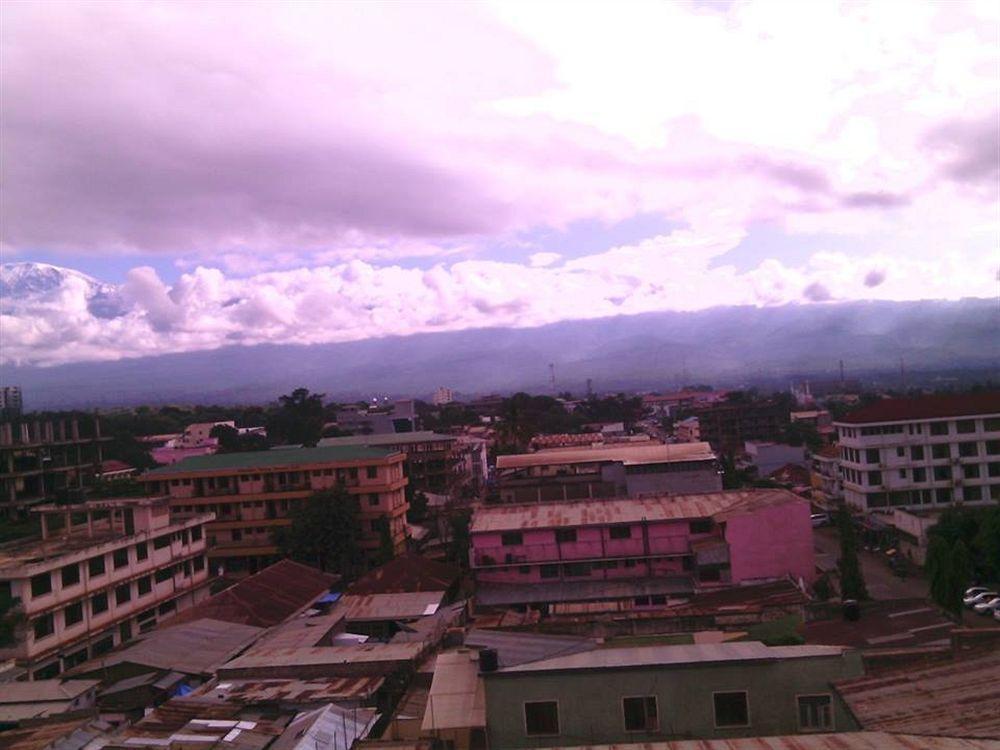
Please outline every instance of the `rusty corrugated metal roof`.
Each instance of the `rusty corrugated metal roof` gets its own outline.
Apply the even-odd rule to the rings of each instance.
[[[877,732],[851,732],[847,733],[738,738],[711,740],[690,740],[602,745],[576,746],[559,750],[998,750],[996,743],[945,737],[917,737],[908,735]]]

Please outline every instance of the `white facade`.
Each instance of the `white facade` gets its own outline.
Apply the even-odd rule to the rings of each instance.
[[[920,508],[945,506],[951,503],[982,504],[1000,501],[1000,413],[857,423],[837,423],[844,499],[847,504],[863,510],[875,510],[902,507]]]
[[[432,403],[436,406],[440,406],[453,403],[455,399],[453,390],[443,386],[436,389],[432,397]]]

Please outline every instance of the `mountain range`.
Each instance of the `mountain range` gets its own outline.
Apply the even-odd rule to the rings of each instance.
[[[1000,308],[994,300],[966,299],[957,301],[877,301],[787,305],[775,307],[719,307],[696,312],[663,312],[556,323],[535,328],[489,328],[382,338],[335,344],[234,346],[211,350],[100,362],[85,362],[46,367],[0,365],[0,382],[22,386],[27,407],[35,409],[166,403],[246,403],[266,401],[301,385],[334,397],[357,398],[380,394],[425,396],[441,384],[468,394],[520,389],[549,390],[554,369],[556,389],[580,390],[590,378],[596,390],[669,387],[682,381],[737,382],[837,372],[840,359],[850,373],[897,369],[902,358],[910,369],[1000,369]],[[117,288],[67,268],[24,263],[6,265],[0,275],[0,295],[6,309],[16,308],[17,299],[69,283],[86,283],[88,305],[95,316],[114,317],[121,308]]]

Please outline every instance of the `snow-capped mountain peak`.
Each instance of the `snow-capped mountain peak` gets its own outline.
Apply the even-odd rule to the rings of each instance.
[[[83,283],[88,306],[91,313],[100,318],[114,318],[124,313],[117,286],[103,282],[79,271],[41,262],[22,261],[13,263],[0,264],[0,299],[6,308],[44,298],[63,289],[70,280]]]

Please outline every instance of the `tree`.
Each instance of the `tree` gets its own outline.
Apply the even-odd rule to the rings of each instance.
[[[419,523],[426,519],[429,502],[427,495],[421,491],[415,491],[409,504],[409,508],[407,512],[407,520],[411,523]]]
[[[974,549],[979,552],[980,566],[983,573],[982,580],[1000,580],[1000,507],[992,507],[984,512],[979,529],[974,540]]]
[[[320,570],[336,572],[349,579],[359,572],[361,553],[357,541],[360,536],[359,506],[357,497],[349,494],[344,486],[315,493],[304,502],[296,506],[290,513],[290,526],[276,528],[274,535],[275,542],[284,554],[294,560],[317,566]]]
[[[864,600],[869,598],[857,554],[857,541],[852,519],[848,510],[843,507],[837,511],[836,519],[840,540],[841,553],[838,566],[842,599]]]
[[[952,548],[950,574],[944,600],[941,604],[948,611],[961,618],[963,593],[969,584],[972,576],[972,560],[969,549],[962,540],[958,540]]]
[[[23,610],[19,599],[15,599],[7,591],[0,591],[0,647],[7,647],[16,644],[18,630],[25,620]]]
[[[238,430],[228,425],[219,424],[213,427],[209,436],[219,439],[219,453],[229,453],[267,450],[269,446],[267,438],[259,434],[240,434]]]
[[[447,559],[466,568],[469,562],[468,555],[470,544],[470,534],[469,527],[471,518],[469,512],[456,512],[448,517],[451,535],[451,540],[448,548]]]
[[[323,401],[324,394],[311,393],[305,388],[297,388],[290,394],[279,397],[279,408],[268,417],[268,434],[275,442],[289,444],[315,445],[322,436],[325,421]]]
[[[384,517],[378,519],[377,523],[379,531],[379,548],[378,559],[380,565],[387,563],[395,557],[395,548],[392,537],[388,518]]]
[[[791,422],[785,427],[784,434],[784,441],[788,444],[794,446],[805,446],[811,453],[815,453],[819,451],[823,444],[823,440],[815,426],[806,422],[799,421],[797,422]]]

